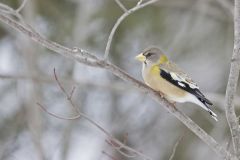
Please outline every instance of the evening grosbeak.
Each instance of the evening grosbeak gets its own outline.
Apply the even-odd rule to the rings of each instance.
[[[144,50],[143,52],[136,56],[136,59],[143,63],[142,71],[142,75],[145,83],[150,87],[155,90],[160,92],[166,99],[173,103],[178,102],[182,103],[185,102],[191,102],[197,104],[209,113],[213,119],[217,121],[217,115],[209,108],[213,105],[211,101],[206,98],[199,89],[196,83],[185,73],[177,66],[175,64],[168,60],[167,56],[158,48],[154,47],[151,47]]]

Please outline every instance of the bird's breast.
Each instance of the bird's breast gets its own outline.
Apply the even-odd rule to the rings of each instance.
[[[146,66],[143,66],[142,71],[142,75],[144,80],[147,85],[157,91],[159,91],[163,93],[168,100],[172,101],[181,102],[185,102],[186,100],[187,92],[172,84],[165,79],[160,76],[160,72],[161,72],[158,66],[154,66],[150,67]]]

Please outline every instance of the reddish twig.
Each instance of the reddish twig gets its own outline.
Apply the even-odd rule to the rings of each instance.
[[[142,159],[146,159],[150,160],[151,159],[142,153],[133,149],[133,148],[126,146],[126,145],[115,138],[99,124],[86,115],[80,111],[78,107],[73,103],[72,98],[73,95],[75,90],[75,87],[73,87],[69,95],[59,80],[56,71],[55,67],[54,69],[54,77],[60,89],[66,97],[67,99],[70,103],[77,113],[77,115],[73,117],[68,118],[61,116],[57,115],[54,113],[48,111],[42,104],[38,103],[37,104],[41,109],[50,115],[56,118],[63,120],[75,120],[82,117],[83,118],[85,119],[100,130],[107,136],[109,140],[106,141],[117,151],[121,154],[127,157],[131,157],[132,158],[138,156],[144,158]],[[125,134],[124,142],[127,138]],[[130,155],[131,153],[135,155]],[[126,153],[126,151],[128,152],[130,153]]]
[[[71,117],[69,118],[57,115],[56,114],[51,112],[46,109],[46,107],[44,107],[41,103],[37,102],[36,104],[44,111],[50,115],[56,118],[64,120],[75,120],[81,117],[79,116],[81,115],[75,115],[77,116]]]
[[[137,154],[133,152],[129,152],[129,150],[125,147],[127,146],[119,141],[116,141],[116,139],[110,139],[105,141],[107,142],[107,143],[117,151],[124,156],[130,158],[134,158],[138,155]],[[149,159],[147,156],[145,159]],[[139,153],[141,153],[140,151]],[[128,152],[130,153],[127,153]]]

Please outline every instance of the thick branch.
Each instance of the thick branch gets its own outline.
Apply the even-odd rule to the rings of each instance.
[[[235,111],[233,100],[234,100],[234,96],[236,91],[239,74],[240,66],[240,0],[235,0],[234,17],[234,46],[231,64],[229,77],[226,92],[226,99],[225,97],[226,105],[226,115],[227,119],[230,129],[233,143],[234,151],[238,158],[240,158],[240,131],[239,124]]]

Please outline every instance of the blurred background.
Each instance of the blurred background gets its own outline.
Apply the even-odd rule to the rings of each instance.
[[[179,137],[183,136],[175,153],[174,160],[196,160],[209,159],[216,160],[220,159],[211,149],[190,131],[184,125],[147,95],[104,70],[90,67],[80,64],[48,50],[42,47],[8,26],[0,22],[0,160],[7,160],[116,160],[139,159],[139,157],[131,158],[123,157],[106,142],[107,136],[97,128],[83,118],[70,121],[57,119],[43,111],[36,103],[41,103],[51,112],[66,117],[71,117],[76,114],[54,80],[53,70],[55,67],[59,79],[69,93],[72,87],[77,86],[72,99],[80,110],[120,140],[124,140],[124,135],[128,134],[127,145],[140,151],[155,160],[168,160]],[[212,120],[208,113],[193,104],[180,104],[176,106],[190,117],[221,144],[226,146],[229,140],[229,128],[226,121],[224,110],[224,98],[229,70],[233,44],[233,0],[159,0],[158,2],[148,6],[134,13],[125,19],[118,29],[114,37],[110,53],[110,61],[141,81],[141,64],[134,60],[135,56],[145,48],[151,45],[157,46],[163,49],[169,57],[188,73],[198,84],[207,97],[215,103],[214,111],[218,114],[219,123]],[[78,46],[100,57],[103,56],[108,37],[112,27],[123,12],[114,0],[29,0],[21,13],[26,21],[47,38],[71,48]],[[22,0],[0,0],[0,2],[16,8],[21,4]],[[135,6],[138,1],[134,0],[122,0],[121,2],[128,8]],[[240,103],[237,97],[236,104]],[[102,152],[108,153],[112,158]]]

